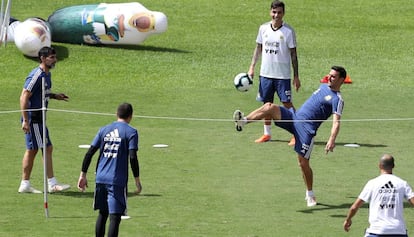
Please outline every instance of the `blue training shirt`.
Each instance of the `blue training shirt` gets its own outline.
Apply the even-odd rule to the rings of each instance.
[[[96,183],[115,185],[123,187],[126,187],[128,178],[129,150],[138,150],[138,131],[127,123],[117,121],[101,128],[95,137],[91,145],[100,148],[100,152],[96,174]]]
[[[322,84],[312,95],[301,107],[296,113],[296,120],[312,120],[305,123],[305,127],[312,133],[316,133],[317,130],[324,120],[326,120],[333,114],[343,115],[342,114],[344,103],[340,92],[332,91],[327,84]]]
[[[44,77],[45,81],[46,108],[48,105],[49,97],[52,86],[51,76],[51,72],[46,74],[40,67],[36,67],[38,68],[33,69],[26,78],[23,88],[31,92],[32,96],[29,99],[28,109],[42,109],[42,77]],[[41,110],[37,111],[29,112],[29,118],[36,120],[33,122],[41,122]],[[35,118],[32,117],[35,116]]]

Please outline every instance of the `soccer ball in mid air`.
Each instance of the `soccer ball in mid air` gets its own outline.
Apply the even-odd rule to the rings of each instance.
[[[252,86],[253,85],[253,81],[251,77],[246,73],[240,73],[236,75],[234,79],[234,84],[235,88],[239,91],[244,92],[248,91]]]
[[[51,46],[51,33],[48,24],[43,20],[39,18],[29,18],[23,22],[19,23],[14,30],[14,42],[16,46],[24,55],[32,57],[37,57],[40,49],[45,46]]]

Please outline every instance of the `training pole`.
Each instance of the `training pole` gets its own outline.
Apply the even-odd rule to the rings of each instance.
[[[11,0],[8,0],[6,4],[5,5],[4,0],[2,0],[1,6],[1,10],[0,15],[1,15],[0,26],[1,26],[0,33],[0,47],[3,42],[5,47],[7,43],[7,34],[10,16],[11,2]]]
[[[2,43],[3,33],[3,24],[5,17],[4,0],[1,1],[0,12],[0,28],[1,26],[0,31],[0,47]]]
[[[45,83],[45,79],[46,78],[42,77],[42,123],[43,135],[42,142],[43,150],[42,155],[43,153],[44,183],[44,205],[46,218],[50,217],[49,216],[48,201],[48,194],[47,165],[47,155],[46,146],[47,148],[46,142],[47,144],[46,137],[46,96]]]
[[[4,15],[4,0],[1,1],[0,12],[0,25],[4,24],[3,23]]]

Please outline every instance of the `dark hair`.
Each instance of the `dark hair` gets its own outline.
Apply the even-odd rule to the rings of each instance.
[[[126,119],[132,116],[133,112],[133,108],[131,104],[127,103],[123,103],[119,105],[117,111],[117,116],[122,119]]]
[[[394,158],[393,156],[388,154],[385,154],[381,157],[380,162],[380,163],[383,169],[386,170],[392,170],[394,167]]]
[[[275,0],[271,3],[270,8],[270,9],[274,9],[280,7],[284,10],[282,11],[285,12],[285,6],[284,2],[277,0]]]
[[[54,48],[45,46],[46,47],[43,47],[39,50],[38,55],[39,60],[41,61],[41,57],[48,57],[48,56],[56,54],[56,52]]]
[[[344,78],[345,79],[347,75],[347,73],[344,67],[340,66],[332,66],[331,69],[336,71],[339,72],[340,76],[340,78]]]

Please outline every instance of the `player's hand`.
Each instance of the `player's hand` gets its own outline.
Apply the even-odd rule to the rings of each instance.
[[[345,220],[343,226],[344,230],[347,232],[349,232],[350,228],[352,224],[352,220]]]
[[[254,76],[254,67],[250,67],[247,73],[249,77],[253,80]]]
[[[248,74],[248,76],[251,77],[249,78],[253,80],[254,76],[254,74]]]
[[[28,121],[23,121],[22,124],[22,129],[26,135],[27,134],[30,133],[30,126]]]
[[[137,195],[141,193],[142,189],[142,185],[139,178],[137,178],[139,177],[135,178],[135,182],[136,186],[137,190],[136,188],[135,194],[137,194]]]
[[[325,147],[325,154],[328,154],[328,152],[333,152],[334,148],[335,148],[335,144],[333,143],[328,142]]]
[[[301,83],[299,79],[299,77],[294,77],[293,81],[292,82],[294,87],[296,91],[297,92],[298,92],[300,87],[301,87]]]
[[[80,191],[83,192],[85,191],[88,186],[88,183],[86,177],[80,176],[78,182],[77,186]]]
[[[63,93],[57,93],[59,94],[55,94],[55,99],[57,100],[61,100],[68,101],[69,99],[69,97]]]

